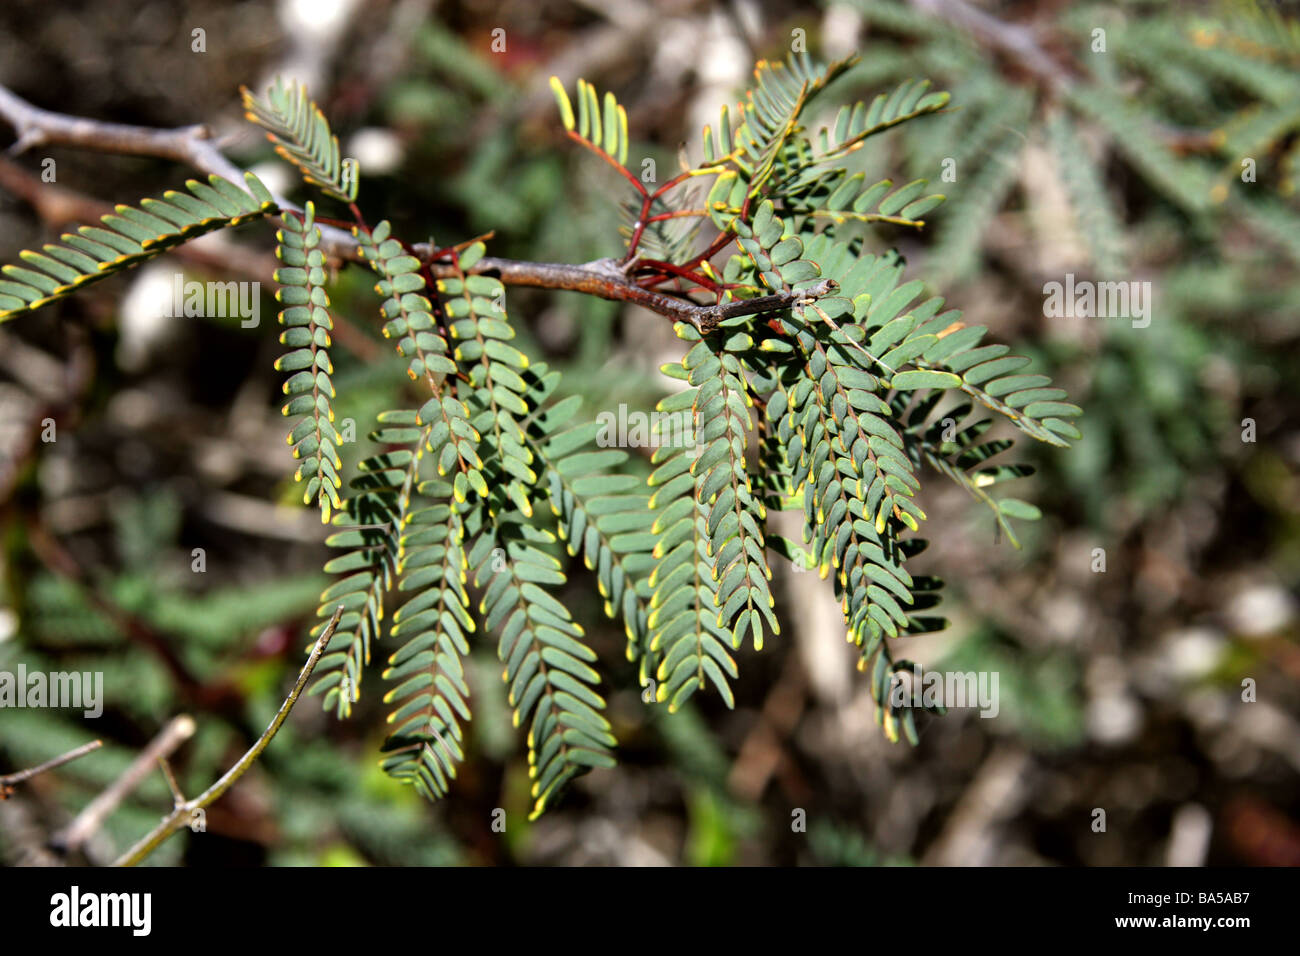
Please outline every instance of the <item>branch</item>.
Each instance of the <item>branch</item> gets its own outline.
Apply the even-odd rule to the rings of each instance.
[[[16,154],[39,144],[68,145],[104,151],[172,159],[238,184],[243,182],[242,171],[222,155],[202,125],[163,129],[105,122],[61,114],[36,107],[0,85],[0,116],[13,126],[19,136],[9,152]],[[535,263],[485,257],[468,270],[471,274],[496,273],[504,284],[583,292],[610,300],[636,304],[677,321],[687,321],[703,332],[711,331],[722,319],[782,309],[801,298],[828,294],[824,282],[814,289],[797,294],[785,293],[716,305],[699,305],[686,298],[653,291],[631,281],[627,272],[614,259],[601,259],[582,265]],[[337,258],[361,262],[356,240],[347,230],[321,223],[322,249]],[[450,277],[458,274],[452,265],[434,264],[430,270],[435,277]],[[413,253],[426,259],[436,251],[427,244],[414,244]],[[276,194],[276,201],[285,211],[299,208]]]
[[[99,829],[103,822],[142,781],[157,760],[163,759],[194,734],[196,727],[194,720],[188,716],[183,715],[173,718],[112,784],[85,806],[69,825],[52,838],[53,847],[64,852],[75,852]]]
[[[206,807],[222,796],[252,765],[273,739],[295,704],[327,645],[333,637],[344,610],[343,605],[339,605],[312,650],[290,693],[271,722],[258,740],[231,769],[199,796],[188,801],[176,803],[172,811],[153,830],[115,861],[114,866],[134,866],[143,860],[175,832],[188,823],[195,811]]]
[[[242,172],[217,149],[206,126],[200,125],[163,129],[99,121],[65,115],[37,107],[0,85],[0,114],[16,131],[18,137],[8,151],[14,156],[40,145],[66,145],[125,154],[165,158],[185,163],[201,171],[218,175],[238,184],[243,182]]]
[[[95,740],[83,745],[34,767],[6,775],[0,775],[0,799],[7,799],[15,786],[40,774],[63,765],[102,747],[102,740]]]
[[[185,802],[185,798],[178,785],[170,766],[165,757],[159,756],[157,761],[173,796],[173,805],[174,807]]]
[[[552,264],[484,257],[468,271],[473,274],[496,273],[504,284],[581,292],[609,300],[634,303],[678,321],[687,321],[703,333],[711,332],[723,320],[737,316],[754,315],[784,309],[804,299],[820,298],[833,292],[838,286],[833,280],[825,279],[810,289],[776,294],[712,305],[702,305],[685,298],[654,291],[632,282],[621,265],[614,259],[606,258],[579,265]],[[455,276],[454,267],[435,264],[431,270],[437,278]],[[421,245],[414,247],[419,254]]]

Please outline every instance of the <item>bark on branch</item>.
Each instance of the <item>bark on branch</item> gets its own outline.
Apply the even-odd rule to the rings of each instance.
[[[711,331],[724,319],[785,309],[799,300],[828,295],[836,286],[828,279],[809,289],[704,306],[684,296],[655,291],[638,284],[620,262],[606,258],[583,264],[540,263],[485,257],[467,271],[474,274],[495,274],[506,285],[581,292],[609,300],[633,303],[677,321],[687,321],[703,333]],[[243,172],[219,151],[206,127],[198,125],[164,129],[105,122],[63,114],[37,107],[0,85],[0,116],[14,128],[18,137],[8,152],[17,154],[39,145],[65,145],[101,151],[164,158],[182,162],[205,174],[215,174],[238,185],[243,183]],[[329,255],[352,261],[360,261],[357,241],[347,230],[321,223],[322,247]],[[455,275],[452,266],[434,263],[430,271],[436,278]],[[433,251],[428,244],[414,244],[413,253],[426,259]],[[274,197],[283,209],[299,209],[278,194]]]
[[[201,124],[169,129],[163,129],[99,121],[58,113],[37,107],[0,85],[0,114],[15,130],[18,138],[8,150],[13,156],[40,145],[65,145],[101,151],[170,159],[187,164],[206,173],[214,173],[238,184],[243,182],[242,172],[222,154],[213,142],[209,130]]]
[[[703,333],[711,332],[722,321],[732,317],[761,314],[787,308],[801,300],[821,298],[838,288],[833,280],[825,279],[808,289],[710,305],[697,304],[685,298],[645,288],[630,280],[617,260],[606,258],[579,265],[551,264],[484,257],[468,272],[497,275],[504,284],[581,292],[609,300],[633,303],[676,320],[689,322]],[[431,268],[435,276],[446,277],[456,274],[451,267],[436,264]],[[417,245],[417,254],[423,250]]]

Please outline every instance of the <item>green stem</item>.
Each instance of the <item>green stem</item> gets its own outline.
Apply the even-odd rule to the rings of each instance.
[[[345,608],[341,604],[335,611],[328,625],[317,641],[292,690],[267,728],[255,744],[214,784],[196,798],[177,805],[155,828],[115,861],[114,866],[134,866],[143,860],[175,832],[187,823],[195,810],[205,808],[223,795],[252,765],[273,739],[295,704],[324,650],[332,638]]]

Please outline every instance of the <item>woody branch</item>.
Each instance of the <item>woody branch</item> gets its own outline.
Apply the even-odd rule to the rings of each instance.
[[[685,321],[706,333],[728,318],[786,309],[800,299],[821,297],[835,288],[828,280],[806,290],[716,304],[699,304],[685,295],[656,291],[633,279],[637,263],[604,258],[583,264],[542,263],[484,257],[467,271],[476,274],[496,274],[505,285],[581,292],[609,300],[632,303],[677,321]],[[170,159],[239,184],[244,172],[220,152],[206,127],[195,125],[165,129],[107,122],[66,115],[35,106],[0,85],[0,117],[16,131],[16,140],[8,150],[13,156],[39,145],[63,145],[102,151]],[[359,262],[358,244],[350,231],[323,222],[320,226],[323,250],[338,258]],[[456,275],[454,266],[435,262],[429,266],[434,278]],[[416,256],[431,257],[437,250],[424,243],[411,247]],[[287,210],[299,208],[277,194],[276,203]]]

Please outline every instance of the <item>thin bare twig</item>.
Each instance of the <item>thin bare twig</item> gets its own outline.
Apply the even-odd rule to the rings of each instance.
[[[335,632],[344,610],[343,605],[339,605],[313,648],[290,693],[271,722],[261,736],[236,764],[211,786],[196,798],[176,804],[171,812],[151,831],[115,861],[114,866],[135,866],[192,818],[195,811],[205,808],[222,796],[251,766],[271,742],[297,701],[306,683]]]
[[[8,151],[15,156],[39,145],[65,145],[126,154],[172,159],[189,165],[206,173],[215,174],[237,183],[243,183],[243,173],[217,149],[207,128],[201,124],[169,129],[162,129],[92,120],[49,111],[33,105],[0,85],[0,114],[16,131],[17,139]]]
[[[184,803],[185,799],[183,793],[179,787],[169,763],[164,756],[158,756],[158,762],[159,766],[173,795],[173,804],[176,806]]]
[[[64,852],[75,852],[100,829],[103,823],[132,791],[136,789],[158,760],[173,752],[179,745],[192,736],[196,728],[194,720],[185,714],[172,719],[113,783],[84,807],[69,825],[53,837],[51,844]]]
[[[6,775],[0,775],[0,799],[6,799],[11,793],[15,786],[42,773],[54,769],[91,752],[102,746],[102,740],[94,740],[34,767]]]

